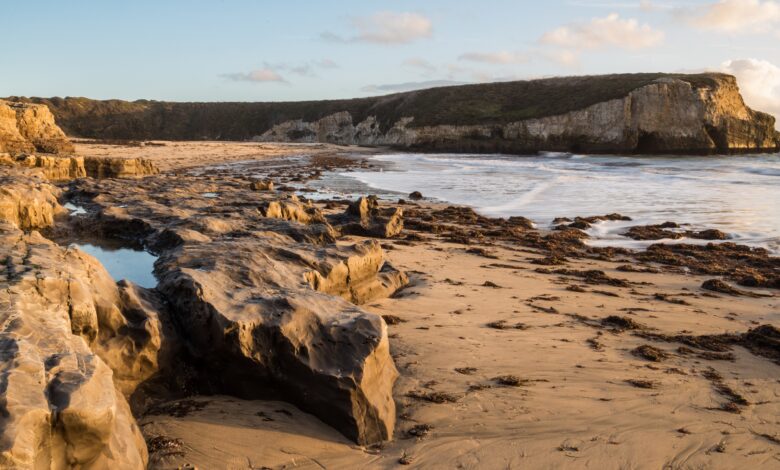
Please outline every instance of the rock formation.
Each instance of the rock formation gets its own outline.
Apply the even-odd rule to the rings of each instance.
[[[144,342],[128,336],[120,326],[129,322],[116,285],[102,267],[93,259],[75,249],[63,249],[34,232],[25,234],[6,222],[0,222],[0,259],[4,260],[4,268],[0,272],[0,304],[6,320],[0,332],[0,387],[3,391],[0,418],[0,466],[7,468],[78,468],[91,469],[114,468],[143,469],[147,458],[146,446],[123,394],[117,386],[117,373],[135,372],[132,381],[139,381],[152,372],[149,367],[132,369],[129,363],[146,362],[137,353],[142,350],[147,357],[155,355],[155,344],[146,352]],[[125,346],[104,359],[93,351],[105,348],[105,341],[121,342]]]
[[[780,148],[780,135],[775,130],[775,121],[772,116],[751,110],[743,102],[733,77],[720,77],[715,86],[698,88],[684,80],[676,78],[660,78],[619,98],[594,104],[588,107],[558,115],[514,121],[503,124],[441,125],[414,126],[414,116],[408,116],[398,120],[386,132],[382,132],[374,116],[355,124],[350,114],[344,111],[313,122],[297,120],[280,123],[254,139],[260,141],[307,142],[327,142],[341,144],[382,145],[450,151],[490,151],[533,152],[538,150],[588,152],[665,153],[707,153],[756,150],[772,150]]]
[[[55,154],[68,154],[74,152],[74,147],[59,127],[55,124],[54,117],[48,107],[44,105],[28,103],[10,102],[0,100],[0,153],[8,153],[12,154],[40,152]]]
[[[714,73],[688,75],[655,73],[572,77],[446,87],[351,100],[275,103],[185,103],[97,101],[80,98],[59,99],[17,98],[13,100],[47,104],[70,133],[84,137],[144,140],[155,139],[210,139],[378,145],[428,150],[524,153],[542,151],[637,153],[704,153],[776,150],[780,144],[780,135],[775,129],[775,118],[745,107],[734,76]]]
[[[378,200],[375,196],[362,197],[350,204],[344,214],[339,217],[332,217],[344,233],[381,238],[392,238],[400,235],[403,229],[403,210],[399,207],[380,207]]]
[[[0,100],[0,164],[36,168],[49,180],[67,180],[88,176],[96,178],[123,178],[144,176],[157,174],[158,170],[150,161],[140,158],[107,158],[74,156],[75,149],[63,131],[58,127],[47,105],[6,101]]]
[[[25,167],[39,169],[46,178],[56,181],[67,180],[89,176],[95,178],[130,178],[147,176],[159,173],[159,171],[151,161],[141,158],[113,158],[47,155],[37,154],[33,155],[22,155],[14,159],[7,160],[10,163]]]
[[[380,316],[365,312],[355,305],[391,295],[409,281],[404,274],[387,265],[380,243],[371,240],[350,245],[334,244],[338,234],[320,210],[291,196],[279,198],[278,193],[253,191],[244,179],[221,180],[218,203],[201,195],[208,192],[207,178],[174,178],[147,178],[130,184],[117,180],[80,180],[69,185],[67,193],[89,208],[90,215],[77,218],[84,229],[112,237],[125,236],[154,247],[161,255],[154,270],[160,282],[156,290],[169,302],[171,319],[197,370],[190,386],[207,393],[224,393],[248,398],[281,397],[314,414],[360,444],[370,444],[391,438],[396,419],[392,389],[397,373],[389,352],[386,326]]]
[[[54,217],[58,214],[65,212],[58,200],[62,191],[39,176],[30,172],[20,173],[9,168],[0,167],[0,220],[5,221],[17,228],[25,230],[50,227],[54,222]]]

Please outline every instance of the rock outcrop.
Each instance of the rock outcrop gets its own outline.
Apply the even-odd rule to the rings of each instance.
[[[57,201],[61,194],[61,190],[38,175],[16,171],[8,168],[0,167],[0,221],[5,221],[17,228],[27,230],[50,227],[54,222],[55,216],[66,211]]]
[[[217,200],[202,195],[214,189],[208,178],[181,176],[177,178],[146,178],[129,185],[126,181],[82,179],[69,184],[68,193],[89,208],[89,215],[78,218],[80,226],[92,233],[129,237],[154,247],[161,255],[154,269],[160,282],[157,288],[170,305],[171,318],[195,366],[191,386],[204,393],[222,393],[248,398],[276,397],[295,403],[361,444],[372,444],[391,438],[395,422],[395,406],[391,392],[397,373],[389,351],[387,328],[381,317],[358,308],[359,304],[391,295],[409,282],[406,276],[388,264],[379,242],[372,240],[351,244],[336,243],[337,233],[319,209],[292,196],[280,197],[277,192],[252,190],[244,179],[221,179]]]
[[[96,101],[83,98],[26,99],[14,97],[16,101],[47,104],[70,134],[84,137],[141,140],[159,139],[190,140],[213,139],[377,145],[428,150],[524,153],[540,151],[635,153],[717,153],[749,151],[775,151],[780,145],[774,117],[749,109],[743,102],[734,76],[714,73],[696,74],[647,73],[573,77],[443,87],[377,97],[346,100],[274,103],[187,103]]]
[[[157,174],[160,172],[151,161],[141,158],[120,158],[69,156],[62,156],[47,154],[23,154],[15,158],[9,158],[5,160],[6,164],[38,169],[48,180],[61,181],[85,177],[100,178],[134,178]]]
[[[0,222],[0,259],[4,260],[0,276],[0,311],[5,319],[0,334],[0,430],[0,465],[4,468],[75,468],[92,469],[115,468],[144,469],[147,461],[146,445],[118,383],[122,383],[126,391],[155,372],[156,358],[160,348],[160,334],[144,336],[136,332],[160,328],[131,297],[140,288],[130,285],[122,285],[122,293],[102,266],[95,260],[74,248],[63,249],[34,232],[26,234],[5,222]],[[139,323],[149,323],[145,328],[139,328]]]
[[[0,101],[0,153],[16,154],[38,152],[56,154],[69,154],[74,152],[74,147],[63,132],[55,123],[54,117],[47,106],[39,104]]]
[[[380,207],[378,200],[375,196],[361,197],[349,205],[345,212],[340,217],[331,217],[339,226],[343,233],[381,238],[392,238],[400,235],[403,229],[403,210],[399,207]]]
[[[269,234],[262,239],[214,242],[183,247],[163,259],[157,271],[161,281],[159,288],[173,304],[179,323],[192,346],[193,354],[205,362],[211,389],[248,398],[259,398],[278,395],[310,412],[362,445],[376,443],[391,438],[395,420],[395,407],[391,392],[397,373],[389,352],[386,326],[379,316],[364,312],[348,302],[312,289],[304,280],[314,267],[325,269],[320,261],[303,250],[290,247],[291,240]],[[370,277],[382,257],[380,249],[363,257],[377,257],[369,261],[356,257],[329,266],[351,266],[358,276]],[[341,277],[343,290],[357,289],[358,294],[371,296],[370,287],[362,289]],[[232,253],[229,258],[213,257],[214,252]],[[314,287],[326,287],[324,281]]]

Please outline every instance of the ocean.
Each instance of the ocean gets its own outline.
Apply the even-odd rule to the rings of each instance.
[[[724,156],[588,156],[564,153],[548,153],[532,156],[393,153],[369,157],[381,165],[381,171],[349,171],[327,176],[314,186],[326,193],[375,192],[386,198],[403,197],[413,191],[421,191],[426,198],[472,207],[481,214],[494,217],[525,216],[541,227],[550,226],[555,217],[591,216],[617,212],[632,218],[632,222],[600,222],[590,229],[591,244],[642,248],[653,242],[635,241],[620,235],[628,226],[651,224],[673,221],[692,229],[714,228],[728,233],[734,242],[763,247],[780,254],[780,154]],[[704,241],[679,239],[660,242],[708,243]]]

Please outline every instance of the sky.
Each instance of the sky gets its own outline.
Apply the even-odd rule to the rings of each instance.
[[[83,96],[99,99],[149,99],[175,101],[285,101],[360,97],[439,85],[560,76],[628,72],[672,72],[721,71],[736,74],[748,105],[780,115],[780,0],[613,0],[553,0],[541,1],[493,0],[346,0],[342,1],[306,0],[146,0],[118,1],[2,0],[0,6],[4,35],[0,73],[0,96]]]

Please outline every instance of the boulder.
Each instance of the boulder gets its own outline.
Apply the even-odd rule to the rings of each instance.
[[[270,191],[274,189],[274,184],[272,180],[265,180],[261,181],[259,180],[257,181],[253,181],[250,185],[250,189],[257,191]]]
[[[247,239],[220,240],[211,243],[187,244],[163,256],[156,266],[160,290],[172,304],[179,325],[190,343],[192,354],[206,366],[201,378],[210,390],[246,398],[282,397],[318,417],[360,444],[372,444],[391,438],[395,420],[395,407],[391,390],[398,373],[390,356],[386,325],[380,316],[366,312],[332,293],[346,297],[370,298],[373,290],[389,289],[376,279],[384,263],[379,245],[344,254],[334,248],[312,249],[311,245],[300,245],[286,236],[269,232]],[[226,252],[231,256],[214,256]]]
[[[339,225],[343,233],[382,238],[392,238],[400,235],[403,229],[403,208],[393,207],[384,208],[380,207],[378,200],[374,195],[360,198],[349,205],[343,215],[334,219],[335,223]]]
[[[28,172],[21,172],[10,168],[0,167],[0,221],[5,221],[22,230],[28,230],[49,227],[53,224],[55,216],[66,211],[58,202],[61,190],[46,181],[38,175]]]

